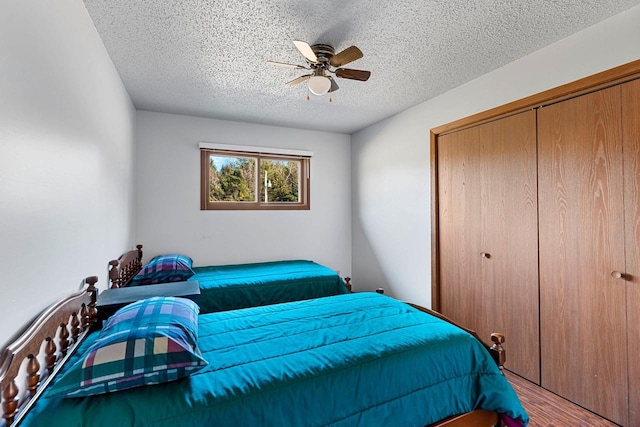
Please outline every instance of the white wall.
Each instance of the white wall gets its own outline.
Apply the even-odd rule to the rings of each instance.
[[[373,289],[381,286],[390,294],[398,298],[429,306],[431,302],[430,252],[431,236],[429,132],[431,128],[591,75],[640,58],[640,5],[620,14],[408,110],[352,135],[353,253],[352,260],[354,281]]]
[[[348,275],[351,271],[351,208],[350,137],[346,135],[140,111],[137,113],[136,162],[136,241],[144,245],[144,261],[160,253],[183,253],[193,258],[195,265],[227,264],[285,259],[310,259]],[[307,211],[200,211],[200,155],[197,143],[202,141],[230,144],[311,150],[314,154],[311,161],[311,209]]]
[[[18,329],[50,303],[62,296],[77,290],[82,278],[97,274],[103,289],[106,282],[106,262],[131,244],[133,217],[133,184],[132,163],[135,110],[82,2],[57,0],[3,0],[0,4],[0,311],[3,323],[0,333],[0,345],[5,344]]]

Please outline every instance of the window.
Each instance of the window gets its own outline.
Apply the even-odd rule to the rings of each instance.
[[[201,210],[308,210],[310,206],[309,202],[310,176],[310,152],[293,150],[271,149],[255,147],[229,146],[219,144],[201,143]]]

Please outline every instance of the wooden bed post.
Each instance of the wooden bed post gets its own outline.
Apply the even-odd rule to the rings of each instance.
[[[119,260],[110,260],[109,263],[109,280],[111,284],[109,288],[119,288],[121,280],[120,276],[119,267]]]
[[[93,324],[97,322],[97,310],[96,306],[97,298],[97,290],[95,284],[98,280],[97,276],[90,276],[85,279],[86,283],[88,284],[87,291],[90,297],[90,301],[88,306],[86,319],[83,319],[83,329],[89,329]]]
[[[505,341],[504,335],[499,333],[491,333],[491,340],[493,344],[489,349],[497,363],[501,371],[503,370],[503,367],[506,361],[506,354],[505,350],[502,345]]]

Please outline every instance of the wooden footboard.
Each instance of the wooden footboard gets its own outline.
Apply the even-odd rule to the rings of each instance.
[[[143,246],[139,244],[135,247],[137,249],[126,252],[117,259],[109,262],[109,274],[110,288],[118,288],[126,286],[140,270],[142,267],[142,258],[143,254],[142,249]]]
[[[52,379],[64,362],[84,338],[95,322],[97,316],[96,305],[97,290],[95,286],[98,277],[93,276],[85,279],[87,286],[85,290],[71,295],[52,305],[39,315],[29,328],[3,351],[0,357],[0,386],[2,405],[2,416],[6,426],[10,426],[22,417]],[[26,373],[22,374],[21,366],[26,362]]]
[[[426,427],[493,427],[499,424],[499,416],[496,412],[485,410],[475,410],[470,412],[449,418]]]

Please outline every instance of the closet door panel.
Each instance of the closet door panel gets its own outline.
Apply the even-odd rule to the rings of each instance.
[[[481,297],[481,290],[475,285],[480,274],[480,260],[478,255],[480,244],[480,187],[479,172],[480,146],[472,133],[457,133],[441,136],[438,143],[439,223],[439,235],[441,312],[466,327],[471,327],[478,316],[478,302]]]
[[[623,272],[625,267],[624,240],[622,134],[620,87],[614,87],[538,109],[538,117],[540,296],[542,380],[543,386],[615,422],[627,425],[627,339],[625,305],[626,281],[614,277],[616,271]]]
[[[485,339],[493,332],[504,332],[509,344],[507,368],[539,384],[539,339],[537,247],[536,131],[535,112],[530,111],[440,137],[438,146],[440,194],[440,251],[441,305],[443,314],[472,329]]]
[[[629,426],[640,426],[640,80],[622,85],[623,107],[623,141],[625,184],[625,228],[626,270],[625,274],[627,295],[626,306],[627,319],[629,387]]]
[[[484,293],[482,303],[486,310],[480,328],[481,336],[488,336],[491,332],[503,331],[508,342],[507,368],[536,383],[540,384],[539,327],[537,217],[536,112],[530,111],[484,125],[479,127],[482,158],[481,174],[482,190],[482,249],[489,257],[482,257],[482,282],[487,288]]]

